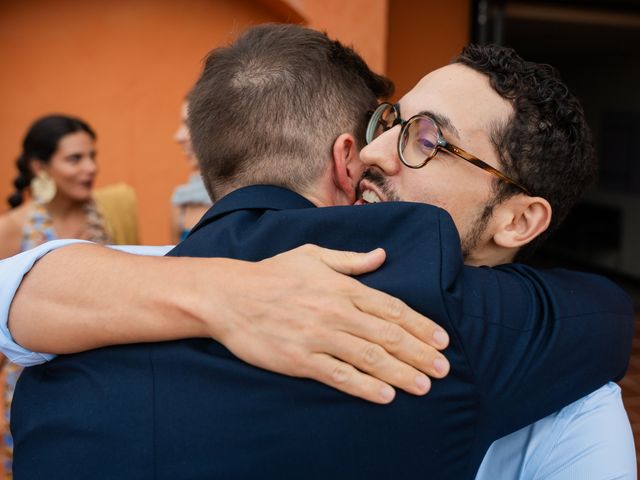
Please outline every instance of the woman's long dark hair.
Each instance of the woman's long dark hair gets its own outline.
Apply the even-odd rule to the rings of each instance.
[[[37,119],[30,127],[23,141],[22,152],[16,161],[16,166],[18,170],[18,174],[13,183],[15,191],[7,200],[12,209],[23,203],[23,192],[29,185],[34,176],[29,163],[34,159],[47,164],[55,152],[62,137],[72,133],[83,131],[90,135],[92,139],[96,140],[96,134],[88,124],[79,118],[61,115],[50,115]]]

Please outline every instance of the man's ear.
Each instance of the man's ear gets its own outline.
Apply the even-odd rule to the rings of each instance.
[[[332,148],[333,162],[333,170],[332,174],[334,186],[336,187],[336,204],[352,204],[356,198],[356,189],[362,173],[362,164],[359,157],[359,151],[355,138],[350,134],[346,133],[340,135],[335,141]]]
[[[517,195],[506,200],[494,209],[494,220],[496,221],[493,239],[499,246],[507,248],[519,248],[531,242],[548,228],[552,214],[552,208],[548,201],[541,197],[532,197],[524,195]]]

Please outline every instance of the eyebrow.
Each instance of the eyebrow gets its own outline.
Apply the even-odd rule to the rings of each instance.
[[[450,132],[459,140],[460,138],[459,133],[457,129],[452,122],[446,115],[431,111],[426,110],[419,112],[419,114],[426,115],[434,119],[435,121],[441,129],[445,129]]]
[[[445,129],[452,133],[456,138],[458,140],[460,140],[460,136],[457,129],[450,119],[446,115],[438,113],[433,111],[428,110],[424,110],[417,113],[420,115],[426,115],[432,118],[441,129]],[[401,107],[399,102],[394,105],[397,108],[398,114],[401,118]]]

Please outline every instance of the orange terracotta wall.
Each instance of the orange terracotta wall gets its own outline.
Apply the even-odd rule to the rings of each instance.
[[[469,0],[391,0],[389,4],[388,25],[387,74],[396,84],[396,99],[409,90],[427,73],[448,63],[462,48],[469,40],[470,4]]]
[[[179,148],[172,139],[177,125],[180,105],[185,94],[197,77],[203,56],[213,47],[227,42],[249,25],[261,22],[282,21],[282,17],[260,1],[194,0],[178,2],[170,0],[111,0],[107,2],[89,2],[78,0],[32,0],[25,2],[0,2],[0,60],[3,72],[0,80],[0,212],[7,208],[4,200],[11,190],[11,182],[15,176],[14,160],[19,153],[19,144],[30,122],[38,116],[52,112],[70,113],[86,119],[97,131],[100,172],[98,186],[123,180],[134,186],[138,194],[142,239],[145,243],[166,243],[168,239],[169,200],[172,189],[187,178],[188,171]]]
[[[348,45],[352,45],[355,49],[367,62],[374,71],[381,73],[386,72],[386,57],[388,4],[395,1],[381,0],[287,0],[288,4],[304,15],[310,27],[327,32],[331,37],[336,38]]]

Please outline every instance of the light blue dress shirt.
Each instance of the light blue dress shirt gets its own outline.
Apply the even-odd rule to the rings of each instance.
[[[553,414],[537,422],[494,442],[487,453],[477,474],[476,480],[574,480],[636,480],[636,458],[632,432],[621,398],[620,388],[615,383],[609,383],[596,391]],[[14,342],[7,325],[10,305],[23,277],[27,274],[35,262],[50,251],[71,244],[84,242],[80,240],[56,240],[4,260],[0,261],[0,351],[13,362],[25,366],[36,365],[52,359],[54,355],[29,351]],[[124,246],[115,248],[129,253],[160,256],[166,254],[172,247]]]
[[[614,383],[610,383],[557,412],[494,442],[485,456],[475,480],[509,479],[532,480],[636,480],[636,459],[633,436],[628,418],[622,402],[620,388]]]

